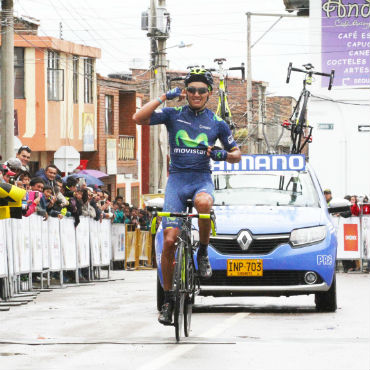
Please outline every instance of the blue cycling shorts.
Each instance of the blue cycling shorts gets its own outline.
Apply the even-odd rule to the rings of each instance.
[[[211,195],[214,201],[214,187],[211,175],[211,173],[207,173],[192,171],[194,172],[180,172],[170,173],[165,192],[165,198],[163,212],[182,212],[186,211],[186,200],[189,199],[195,200],[196,195],[203,192]],[[163,217],[162,221],[163,229],[181,227],[181,219],[175,218]]]

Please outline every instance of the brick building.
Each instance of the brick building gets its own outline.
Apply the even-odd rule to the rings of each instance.
[[[289,119],[293,111],[296,101],[293,97],[285,97],[277,96],[273,97],[266,97],[266,116],[265,120],[266,124],[266,132],[270,142],[274,144],[283,130],[283,135],[279,142],[278,147],[274,149],[279,153],[288,153],[291,145],[290,131],[286,130],[281,126],[284,121]],[[307,150],[307,146],[304,148]]]

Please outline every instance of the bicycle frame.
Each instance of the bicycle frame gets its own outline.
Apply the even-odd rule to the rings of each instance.
[[[291,154],[297,154],[301,153],[306,144],[312,142],[312,135],[313,127],[308,124],[306,115],[308,102],[311,94],[309,87],[312,85],[314,75],[329,77],[328,90],[331,90],[334,78],[335,71],[331,69],[331,73],[315,72],[313,65],[309,63],[304,65],[305,70],[293,67],[291,62],[289,63],[286,83],[289,83],[290,77],[292,71],[300,72],[304,73],[303,87],[297,102],[289,119],[288,122],[284,122],[282,126],[291,131],[291,139],[292,141]],[[281,134],[276,145],[277,146],[283,134]],[[264,136],[268,146],[267,138]]]
[[[226,83],[225,82],[227,78],[227,72],[231,70],[240,70],[242,73],[242,80],[245,81],[245,70],[244,63],[239,67],[230,67],[226,70],[223,66],[223,63],[227,60],[224,58],[213,59],[218,65],[218,69],[209,69],[210,71],[214,71],[218,73],[219,77],[219,81],[218,92],[219,93],[217,110],[216,111],[216,115],[220,116],[224,120],[225,120],[232,130],[236,128],[236,125],[232,121],[232,114],[229,105],[227,97]]]

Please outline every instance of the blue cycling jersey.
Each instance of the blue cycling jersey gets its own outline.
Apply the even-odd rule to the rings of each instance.
[[[210,157],[206,156],[207,147],[215,145],[216,140],[219,139],[227,152],[238,147],[233,137],[230,129],[227,123],[207,108],[199,112],[193,111],[187,104],[186,106],[171,108],[167,107],[156,111],[151,114],[150,125],[165,124],[169,135],[170,156],[171,160],[170,165],[170,173],[190,171],[210,172]]]

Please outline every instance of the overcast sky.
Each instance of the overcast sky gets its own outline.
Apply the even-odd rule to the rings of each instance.
[[[150,0],[61,0],[15,0],[15,14],[31,16],[42,21],[39,34],[59,37],[59,22],[63,23],[63,39],[96,47],[102,48],[102,57],[97,66],[97,72],[106,75],[113,72],[129,70],[133,58],[141,59],[144,67],[149,67],[149,42],[145,31],[141,31],[141,12],[148,8]],[[190,64],[203,64],[208,67],[214,67],[213,60],[220,57],[226,58],[228,66],[237,66],[246,61],[246,12],[282,13],[287,14],[282,0],[167,0],[167,9],[171,15],[171,33],[167,43],[168,51],[167,58],[170,62],[170,68],[184,70]],[[310,62],[308,24],[308,18],[283,18],[266,36],[252,48],[252,79],[269,82],[268,92],[275,95],[298,95],[301,85],[301,80],[292,81],[290,85],[285,84],[286,72],[289,62],[299,65]],[[272,17],[252,16],[252,44],[278,19]],[[193,45],[186,48],[171,47],[181,42]]]

